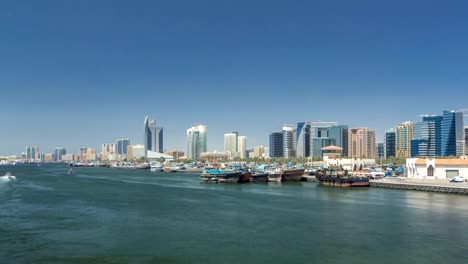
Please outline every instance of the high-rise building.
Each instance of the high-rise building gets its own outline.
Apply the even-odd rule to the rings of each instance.
[[[237,147],[240,159],[245,159],[247,154],[247,137],[245,136],[238,136],[238,149]]]
[[[375,131],[367,128],[352,128],[348,130],[348,156],[352,158],[375,158],[375,152],[376,148],[375,143]]]
[[[172,150],[174,151],[166,151],[164,154],[168,155],[173,157],[174,160],[178,160],[179,159],[185,155],[186,154],[182,151]]]
[[[224,135],[224,152],[229,153],[231,158],[237,157],[239,155],[237,150],[238,148],[238,134],[236,133],[227,133],[225,134]]]
[[[348,126],[342,125],[335,125],[337,126],[332,126],[328,128],[328,137],[335,140],[335,141],[334,145],[342,148],[342,156],[347,157],[348,155]]]
[[[33,147],[29,146],[27,147],[26,148],[26,154],[27,160],[36,160],[40,159],[39,147]]]
[[[303,122],[299,122],[297,125],[296,134],[296,156],[299,157],[309,157],[311,152],[310,147],[310,123]]]
[[[130,144],[130,140],[128,138],[125,138],[117,140],[116,144],[117,148],[117,154],[123,156],[127,155],[127,149]]]
[[[385,147],[385,158],[394,157],[395,157],[396,146],[395,145],[395,132],[393,128],[385,132],[385,143],[384,141]]]
[[[283,157],[283,133],[281,132],[274,132],[270,134],[269,139],[269,157],[273,158],[278,157]]]
[[[81,150],[80,151],[79,160],[83,161],[87,159],[86,158],[88,148],[84,147],[83,147],[79,149]]]
[[[468,155],[468,126],[466,126],[464,130],[465,130],[465,155]]]
[[[62,147],[59,147],[55,149],[55,153],[54,158],[55,161],[62,161],[62,156],[67,154],[66,149]]]
[[[321,147],[314,147],[314,139],[321,138],[328,138],[329,134],[329,132],[327,128],[333,127],[339,125],[337,124],[339,123],[335,122],[334,122],[312,121],[314,122],[309,122],[310,126],[310,156],[321,157],[322,157],[321,153],[322,153]],[[323,144],[323,141],[316,141],[315,139],[315,142],[322,142]]]
[[[148,151],[151,151],[161,153],[163,153],[164,150],[163,145],[163,128],[157,125],[155,120],[150,120],[148,116],[146,116],[144,122],[144,138],[145,154],[147,150]]]
[[[187,157],[190,159],[199,159],[202,152],[207,152],[207,126],[200,124],[195,124],[195,125],[187,130]]]
[[[258,146],[253,148],[253,157],[258,158],[262,158],[265,150],[266,149],[262,146]]]
[[[102,144],[102,148],[101,155],[103,160],[107,160],[110,155],[117,154],[117,144],[111,143],[109,144]]]
[[[424,116],[422,122],[417,122],[414,126],[414,131],[413,140],[411,140],[411,157],[434,157],[442,155],[442,126],[443,116]]]
[[[464,155],[465,142],[464,127],[463,112],[451,111],[443,111],[442,130],[442,156],[459,156]]]
[[[384,144],[385,143],[377,143],[376,150],[376,157],[379,158],[383,158],[385,157]]]
[[[312,152],[314,157],[321,157],[323,156],[323,152],[322,150],[324,147],[333,146],[331,145],[336,146],[336,140],[335,138],[331,138],[327,136],[325,137],[312,138],[313,145]],[[328,132],[328,130],[326,128],[322,131],[324,132]]]
[[[414,124],[408,121],[394,127],[396,128],[395,129],[395,137],[396,153],[396,157],[403,158],[409,158],[411,155],[411,140],[413,139],[414,131]]]
[[[284,158],[288,158],[295,157],[295,148],[296,146],[295,141],[296,131],[295,127],[296,126],[284,124],[286,125],[283,125],[283,156]]]

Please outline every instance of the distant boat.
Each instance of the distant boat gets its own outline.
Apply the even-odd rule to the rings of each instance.
[[[12,173],[8,172],[3,176],[0,176],[0,181],[2,182],[6,182],[15,181],[16,179],[16,177],[10,174]]]
[[[243,172],[226,171],[218,169],[213,169],[215,170],[205,170],[201,176],[202,181],[208,182],[225,183],[238,183]]]
[[[74,173],[72,168],[70,168],[67,173],[68,175],[72,175]]]
[[[326,185],[346,187],[366,187],[370,186],[369,178],[366,174],[357,172],[353,172],[353,176],[347,172],[348,171],[328,169],[323,171],[317,171],[316,178],[321,184]]]

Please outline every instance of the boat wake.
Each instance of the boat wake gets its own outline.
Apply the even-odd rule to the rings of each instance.
[[[0,176],[0,183],[8,183],[14,181],[16,181],[16,177],[12,175],[8,172],[3,176]]]

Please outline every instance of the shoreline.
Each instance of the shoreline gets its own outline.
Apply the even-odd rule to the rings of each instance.
[[[370,187],[385,188],[393,189],[410,190],[418,191],[435,192],[444,193],[461,194],[468,195],[468,183],[450,183],[448,179],[446,180],[431,180],[409,179],[402,180],[396,179],[382,179],[378,180],[370,180]]]

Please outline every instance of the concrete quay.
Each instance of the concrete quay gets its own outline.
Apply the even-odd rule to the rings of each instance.
[[[398,179],[382,179],[380,180],[370,180],[370,186],[372,187],[387,188],[407,190],[425,191],[446,193],[463,194],[468,195],[468,183],[450,183],[449,180],[426,180],[406,179],[402,180]]]

